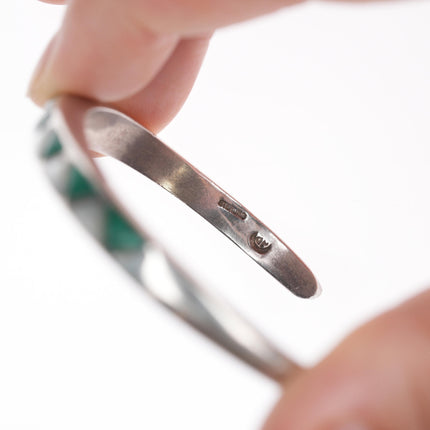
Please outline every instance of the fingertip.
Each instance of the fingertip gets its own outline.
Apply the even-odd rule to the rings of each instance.
[[[73,0],[68,6],[63,23],[54,43],[48,48],[39,64],[29,87],[29,95],[38,105],[59,93],[70,93],[105,102],[114,102],[135,94],[148,84],[162,67],[176,47],[179,37],[173,34],[158,35],[141,26],[132,16],[135,11],[128,5],[100,0],[85,1]]]
[[[34,71],[27,89],[27,96],[35,103],[40,106],[43,106],[55,93],[55,86],[52,81],[50,81],[46,74],[47,65],[49,62],[57,40],[57,34],[51,40],[39,61]]]
[[[394,430],[430,428],[430,394],[427,383],[430,370],[430,333],[428,326],[430,319],[430,290],[380,316],[356,331],[337,347],[330,355],[314,368],[307,371],[286,387],[281,398],[266,422],[264,430],[282,430],[289,429],[312,430],[348,430],[363,429],[374,430],[385,429]]]

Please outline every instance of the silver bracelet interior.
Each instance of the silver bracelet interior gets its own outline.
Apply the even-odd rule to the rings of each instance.
[[[203,288],[185,272],[141,224],[137,222],[110,189],[93,160],[92,151],[115,158],[146,176],[185,203],[231,240],[259,265],[297,296],[307,298],[317,295],[321,289],[314,275],[292,250],[248,210],[180,156],[159,140],[155,135],[127,116],[109,107],[73,96],[62,96],[51,102],[38,128],[39,153],[50,181],[83,226],[122,267],[156,300],[211,339],[243,361],[274,380],[283,382],[301,368],[288,358],[251,324],[242,317],[227,303]]]

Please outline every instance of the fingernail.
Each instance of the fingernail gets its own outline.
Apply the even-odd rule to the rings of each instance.
[[[53,53],[57,38],[56,35],[50,42],[42,56],[34,71],[28,87],[27,94],[37,105],[45,105],[43,104],[55,94],[55,86],[50,78],[49,69],[49,65],[53,56]]]

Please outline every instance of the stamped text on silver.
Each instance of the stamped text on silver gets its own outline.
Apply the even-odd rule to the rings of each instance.
[[[227,211],[234,216],[240,219],[245,220],[247,216],[246,212],[234,205],[225,201],[225,200],[221,198],[218,203],[218,206]]]

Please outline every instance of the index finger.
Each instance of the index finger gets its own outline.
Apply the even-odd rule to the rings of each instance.
[[[210,33],[216,28],[264,14],[304,0],[191,0],[91,0],[70,0],[62,27],[34,78],[30,90],[31,97],[40,104],[60,93],[71,93],[106,102],[114,102],[120,109],[123,102],[133,99],[131,116],[141,119],[139,108],[142,104],[139,96],[167,65],[179,46],[179,42],[184,39],[202,39],[201,35]],[[169,113],[158,115],[158,124],[164,124],[176,113],[192,86],[204,53],[201,43],[196,43],[194,48],[188,48],[186,58],[181,54],[176,55],[174,63],[178,69],[177,73],[170,67],[162,80],[158,79],[157,92],[151,93],[152,99],[145,98],[146,112],[151,112],[156,98],[168,101],[163,108]],[[179,85],[166,85],[173,80]],[[62,3],[56,0],[48,0],[48,2]],[[159,128],[156,123],[153,128]]]

